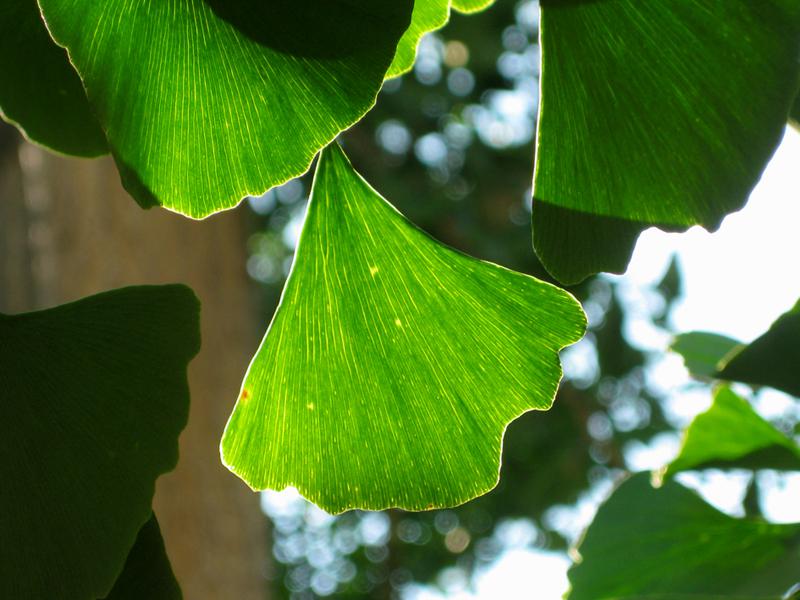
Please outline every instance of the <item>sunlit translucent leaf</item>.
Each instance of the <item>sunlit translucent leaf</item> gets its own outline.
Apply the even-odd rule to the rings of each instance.
[[[97,122],[91,113],[80,79],[70,64],[66,52],[52,41],[42,20],[36,0],[8,0],[0,4],[0,111],[5,119],[19,126],[30,139],[63,153],[94,157],[107,152],[105,138]]]
[[[800,302],[794,308],[775,321],[767,332],[728,359],[724,367],[719,373],[720,378],[757,385],[769,386],[800,397]]]
[[[371,108],[401,37],[410,22],[413,0],[344,0],[336,3],[307,0],[242,1],[196,0],[169,2],[142,0],[40,0],[40,4],[53,37],[67,47],[120,168],[126,187],[143,206],[159,204],[197,218],[237,204],[244,195],[258,194],[305,171],[317,151]]]
[[[580,559],[569,571],[571,586],[570,600],[595,600],[624,598],[675,597],[682,594],[707,598],[715,596],[732,597],[778,597],[800,580],[800,525],[769,524],[760,519],[736,519],[719,512],[692,492],[671,480],[658,489],[651,487],[648,473],[642,473],[625,480],[599,510],[578,548]]]
[[[705,412],[697,416],[685,432],[683,443],[678,457],[668,465],[664,473],[667,477],[684,470],[712,467],[734,467],[778,469],[792,468],[800,471],[800,446],[758,415],[748,402],[725,387],[716,391],[713,405]]]
[[[562,282],[576,282],[597,271],[624,271],[639,233],[652,225],[668,230],[684,230],[697,223],[714,230],[726,214],[742,207],[782,135],[788,112],[798,88],[798,50],[800,46],[800,5],[794,0],[768,0],[761,2],[721,2],[717,0],[609,1],[541,0],[542,77],[533,209],[534,247],[548,270]]]
[[[241,395],[222,439],[223,461],[254,489],[294,487],[330,513],[357,508],[382,509],[393,505],[414,510],[460,504],[491,489],[497,483],[502,435],[508,422],[527,410],[550,408],[561,374],[557,351],[581,338],[586,320],[577,302],[566,292],[535,279],[458,253],[432,239],[405,219],[354,171],[341,150],[335,144],[322,154],[293,268],[278,311],[244,381]]]
[[[116,581],[111,592],[104,600],[181,600],[182,594],[172,571],[157,521],[154,514],[139,532],[136,541],[127,558],[122,572]]]
[[[39,599],[63,598],[92,600],[109,594],[142,526],[151,518],[151,502],[156,478],[177,464],[177,439],[187,420],[189,396],[185,367],[199,347],[198,303],[191,291],[183,286],[123,288],[48,310],[0,318],[0,444],[3,459],[0,471],[0,598]]]
[[[492,5],[495,0],[452,0],[451,6],[455,10],[465,13],[474,13],[485,9]]]
[[[423,35],[443,27],[449,19],[450,5],[450,0],[415,0],[411,24],[399,42],[393,62],[386,77],[393,77],[398,76],[411,69],[415,61],[416,53],[419,42]]]
[[[723,335],[707,332],[690,332],[676,337],[670,349],[683,357],[686,367],[692,374],[704,377],[716,377],[720,366],[724,358],[740,345],[738,341]]]

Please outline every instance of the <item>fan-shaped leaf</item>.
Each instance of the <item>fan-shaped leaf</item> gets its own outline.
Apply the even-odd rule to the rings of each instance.
[[[800,5],[793,0],[769,0],[762,2],[721,2],[714,0],[615,1],[541,0],[542,79],[533,211],[534,247],[548,270],[562,282],[576,282],[597,271],[624,271],[639,232],[654,225],[667,230],[684,230],[698,223],[715,230],[725,215],[742,207],[782,135],[788,112],[798,88],[800,36]]]
[[[145,206],[159,204],[197,218],[237,204],[243,196],[260,193],[305,171],[318,150],[361,117],[372,106],[404,30],[408,27],[413,6],[412,0],[275,0],[271,2],[208,0],[153,2],[146,0],[40,0],[40,4],[53,37],[66,48],[87,89],[88,98],[104,130],[128,190]]]
[[[719,369],[724,358],[740,345],[738,341],[728,337],[709,332],[690,332],[676,336],[670,349],[683,357],[686,367],[692,374],[703,377],[717,377]]]
[[[174,467],[177,460],[177,437],[187,421],[189,396],[185,367],[199,347],[198,303],[190,290],[182,286],[124,288],[44,311],[0,317],[0,442],[2,449],[0,513],[0,598],[62,598],[91,600],[105,597],[111,590],[142,526],[150,517],[155,478]]]
[[[392,506],[415,510],[459,504],[491,489],[497,482],[502,434],[509,421],[530,409],[549,409],[561,374],[557,350],[580,339],[586,320],[577,302],[568,293],[533,278],[466,256],[440,244],[412,225],[356,174],[339,148],[334,145],[322,153],[296,258],[280,306],[247,375],[238,402],[222,440],[223,461],[254,489],[297,487],[302,494],[331,513],[353,508],[381,509]]]
[[[779,596],[800,579],[800,525],[769,524],[759,519],[736,519],[719,512],[686,488],[669,479],[659,490],[651,487],[648,473],[642,473],[625,480],[601,507],[578,548],[580,559],[568,572],[572,588],[569,600],[593,600],[658,597],[662,594],[669,598],[682,594],[705,598],[717,596],[730,597]]]
[[[758,415],[747,401],[733,393],[730,389],[723,387],[716,391],[713,405],[705,412],[697,416],[687,429],[679,455],[665,469],[664,475],[668,477],[685,470],[713,467],[740,467],[756,469],[781,469],[792,468],[800,470],[800,446]]]
[[[108,151],[103,132],[92,114],[80,79],[72,67],[65,51],[53,42],[43,22],[36,0],[10,0],[0,4],[0,108],[3,118],[19,126],[29,139],[64,153],[85,156],[97,156]]]

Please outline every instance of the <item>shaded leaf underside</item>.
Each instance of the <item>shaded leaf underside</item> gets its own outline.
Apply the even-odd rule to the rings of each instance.
[[[102,598],[109,593],[143,524],[150,518],[155,478],[176,466],[178,435],[187,421],[189,395],[185,367],[199,347],[198,302],[190,290],[181,285],[119,289],[44,311],[13,316],[0,315],[0,441],[2,448],[0,517],[0,598]]]
[[[54,44],[42,20],[36,0],[10,0],[0,4],[0,111],[6,120],[18,125],[29,139],[63,153],[84,156],[96,156],[108,152],[103,132],[92,114],[79,77],[70,64],[65,50]]]
[[[752,384],[769,386],[793,395],[800,398],[800,322],[800,302],[774,322],[768,331],[728,359],[718,376],[720,378]]]
[[[122,572],[117,579],[111,592],[104,600],[181,600],[182,594],[172,571],[156,517],[153,515],[140,531],[126,561]]]
[[[278,311],[244,381],[242,393],[224,434],[222,448],[224,462],[255,489],[297,487],[302,494],[331,513],[353,508],[381,509],[393,506],[416,510],[460,504],[492,488],[497,483],[502,435],[507,423],[526,410],[550,408],[561,373],[556,352],[581,337],[586,321],[578,304],[568,293],[532,278],[466,256],[443,246],[412,225],[358,176],[336,144],[322,153],[294,265]]]
[[[69,51],[130,192],[144,207],[156,203],[196,218],[233,206],[248,194],[257,194],[304,172],[319,149],[371,108],[411,14],[412,0],[343,0],[319,3],[314,0],[279,0],[266,4],[251,2],[230,3],[219,0],[188,0],[184,2],[151,2],[147,0],[43,0],[39,1],[52,36]]]
[[[706,0],[649,2],[618,0],[611,2],[549,0],[541,3],[542,91],[534,185],[534,247],[547,268],[558,279],[572,284],[599,270],[619,272],[625,268],[638,233],[651,226],[681,231],[697,223],[714,230],[727,213],[741,208],[778,142],[798,86],[797,52],[800,45],[800,6],[791,0],[772,0],[759,3]]]
[[[736,519],[719,512],[686,488],[670,480],[657,490],[649,484],[649,473],[640,473],[624,481],[600,508],[578,549],[581,559],[569,571],[571,586],[570,600],[590,600],[621,598],[675,597],[682,594],[700,597],[778,597],[800,579],[800,524],[784,525],[770,524],[758,519]]]

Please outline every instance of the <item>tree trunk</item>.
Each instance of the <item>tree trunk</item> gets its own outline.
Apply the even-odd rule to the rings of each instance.
[[[191,286],[202,302],[202,350],[190,365],[191,409],[189,423],[180,440],[180,459],[177,470],[159,479],[154,505],[174,570],[188,600],[223,599],[263,599],[266,595],[267,522],[259,510],[258,496],[225,469],[219,461],[218,445],[227,417],[231,411],[250,357],[255,351],[264,325],[258,317],[253,292],[246,270],[246,212],[237,209],[198,223],[164,210],[141,210],[122,188],[112,159],[81,160],[53,155],[25,142],[17,153],[4,151],[0,163],[0,251],[0,311],[10,312],[55,305],[112,288],[129,285],[180,282]],[[19,156],[18,168],[14,169],[14,156]]]

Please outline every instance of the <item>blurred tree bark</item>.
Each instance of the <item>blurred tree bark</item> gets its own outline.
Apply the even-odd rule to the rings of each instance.
[[[20,140],[14,129],[3,126],[0,130],[0,311],[10,313],[52,306],[112,288],[129,285],[180,282],[191,286],[202,302],[202,350],[190,365],[191,406],[189,423],[180,440],[180,461],[175,471],[159,479],[154,505],[174,570],[188,600],[223,599],[261,599],[266,597],[267,523],[259,509],[258,498],[220,464],[218,446],[224,424],[236,398],[250,357],[256,350],[262,328],[246,268],[247,214],[238,209],[198,223],[164,210],[141,210],[122,188],[111,158],[84,160],[57,156]]]

